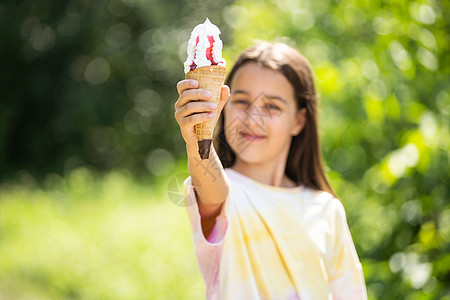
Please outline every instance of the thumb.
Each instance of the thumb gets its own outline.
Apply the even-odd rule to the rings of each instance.
[[[230,96],[230,89],[227,85],[223,85],[221,91],[221,95],[218,107],[218,112],[220,113],[223,109],[227,101],[229,100]]]

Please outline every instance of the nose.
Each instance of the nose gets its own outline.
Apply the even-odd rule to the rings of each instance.
[[[265,117],[267,116],[267,112],[265,111],[260,107],[254,103],[252,103],[246,108],[244,116],[244,124],[250,128],[251,129],[263,129],[265,125]]]

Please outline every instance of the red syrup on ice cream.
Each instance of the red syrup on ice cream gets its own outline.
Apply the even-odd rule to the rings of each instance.
[[[211,63],[211,65],[217,65],[218,63],[214,61],[212,53],[213,45],[214,41],[215,41],[213,36],[211,35],[207,35],[208,40],[210,44],[206,51],[206,57]],[[190,69],[191,71],[195,69],[197,66],[193,61],[191,65],[190,64]],[[197,46],[199,42],[199,38],[197,35],[196,42],[196,46]],[[196,53],[194,56],[194,60],[196,55]]]

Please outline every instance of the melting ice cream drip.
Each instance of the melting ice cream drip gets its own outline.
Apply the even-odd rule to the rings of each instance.
[[[187,52],[188,56],[187,59],[184,63],[184,69],[185,73],[198,67],[214,65],[226,66],[226,61],[222,57],[222,49],[223,45],[219,35],[221,33],[218,27],[211,23],[207,17],[205,22],[196,26],[192,32],[188,44]]]

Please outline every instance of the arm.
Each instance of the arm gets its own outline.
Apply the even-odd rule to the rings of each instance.
[[[188,170],[191,175],[192,181],[195,191],[201,218],[202,227],[205,237],[208,238],[215,224],[215,218],[219,215],[223,205],[227,197],[229,186],[228,179],[224,171],[221,163],[213,147],[212,147],[209,159],[203,160],[199,160],[197,144],[195,147],[189,148],[187,149],[188,157]],[[204,171],[206,170],[211,170],[211,173]]]
[[[198,147],[194,125],[211,119],[213,117],[208,114],[216,108],[210,106],[211,102],[208,102],[211,96],[206,90],[196,89],[198,85],[197,81],[193,80],[181,80],[177,86],[178,92],[180,96],[175,104],[175,117],[180,127],[183,138],[186,142],[186,146],[188,159],[188,168],[195,191],[201,219],[203,232],[207,238],[214,227],[215,219],[220,213],[223,204],[227,197],[229,189],[229,182],[221,163],[213,147],[212,146],[209,159],[201,160],[198,153]],[[225,86],[222,89],[221,98],[218,109],[219,113],[221,112],[230,95],[229,88]]]

